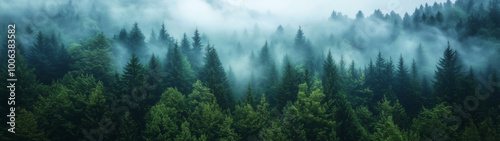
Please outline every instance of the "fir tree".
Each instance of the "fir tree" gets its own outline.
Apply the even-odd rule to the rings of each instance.
[[[205,59],[205,63],[202,69],[199,74],[200,78],[215,96],[217,100],[217,103],[224,109],[226,109],[232,107],[233,101],[232,93],[231,92],[224,69],[220,60],[218,54],[216,50],[213,46],[211,47],[207,44]]]
[[[128,37],[129,43],[129,44],[128,48],[131,53],[135,53],[140,55],[141,56],[142,56],[145,50],[145,37],[142,32],[138,26],[138,23],[134,23],[132,29],[131,29]]]
[[[191,47],[190,42],[189,42],[187,37],[185,33],[184,32],[180,47],[182,49],[180,49],[184,56],[191,57]]]
[[[187,94],[191,92],[191,86],[193,77],[193,73],[190,67],[190,64],[182,53],[180,48],[179,47],[176,43],[167,58],[169,63],[166,67],[167,69],[167,80],[166,78],[167,87],[177,88],[181,93]]]
[[[337,67],[333,59],[330,51],[329,51],[326,59],[323,64],[323,72],[322,81],[324,92],[326,96],[326,101],[327,101],[334,98],[338,93],[341,89],[340,80],[338,72]]]
[[[280,110],[285,106],[288,101],[293,102],[297,99],[297,95],[296,94],[298,91],[298,82],[297,75],[294,68],[292,68],[292,66],[290,62],[286,59],[283,75],[282,79],[279,85],[279,89],[275,96],[275,102],[276,100],[278,110]]]
[[[197,28],[194,33],[194,36],[192,37],[193,41],[192,45],[193,47],[192,52],[192,56],[189,58],[192,60],[188,60],[192,63],[193,68],[195,71],[196,72],[200,71],[200,68],[201,70],[203,60],[202,56],[202,47],[200,34],[199,33]]]
[[[434,83],[434,92],[440,101],[453,102],[459,102],[457,95],[458,86],[457,85],[459,76],[461,75],[461,71],[462,63],[459,55],[457,51],[450,48],[449,42],[448,45],[443,54],[443,58],[440,58],[434,78],[437,80]]]

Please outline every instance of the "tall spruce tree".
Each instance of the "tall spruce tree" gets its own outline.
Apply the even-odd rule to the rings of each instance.
[[[192,45],[193,47],[192,52],[192,56],[191,56],[189,61],[192,63],[192,66],[195,72],[199,72],[202,66],[203,59],[202,50],[201,36],[200,35],[198,29],[196,29],[194,33],[194,36],[192,37],[193,41]]]
[[[279,85],[279,89],[277,93],[275,95],[275,102],[276,100],[278,110],[282,111],[280,110],[286,105],[288,101],[292,102],[296,101],[297,97],[298,89],[298,81],[297,74],[296,70],[292,67],[292,64],[287,60],[289,59],[285,59],[285,63],[283,75],[282,79]]]
[[[133,53],[129,61],[125,67],[124,66],[123,74],[121,80],[125,87],[124,86],[126,94],[130,94],[132,90],[133,90],[138,87],[143,86],[145,79],[145,70],[142,64],[139,63],[139,58]]]
[[[143,56],[144,52],[145,54],[145,49],[146,45],[144,39],[145,41],[145,37],[142,32],[138,26],[138,23],[134,23],[132,29],[131,29],[128,37],[129,43],[128,48],[131,53],[135,53],[140,56]]]
[[[206,49],[205,62],[204,66],[200,72],[199,77],[205,84],[210,90],[210,92],[214,94],[217,100],[217,103],[224,109],[233,108],[233,97],[227,79],[225,72],[216,50],[213,46],[207,45]]]
[[[181,46],[180,44],[181,52],[182,52],[184,56],[189,57],[191,56],[191,46],[186,34],[185,32],[183,35],[183,37],[181,41]]]
[[[166,65],[167,73],[167,80],[166,78],[167,87],[171,87],[176,88],[183,94],[187,94],[191,92],[191,86],[193,79],[193,73],[190,67],[190,64],[182,53],[177,43],[175,43],[173,48],[169,54],[171,56],[167,57],[169,62],[167,66]]]
[[[458,84],[457,86],[458,80],[461,74],[462,64],[460,56],[456,50],[452,50],[448,41],[448,45],[443,54],[443,56],[439,61],[434,77],[435,79],[433,87],[434,87],[434,92],[437,97],[439,101],[445,101],[450,103],[453,102],[458,102],[457,96]]]
[[[332,51],[329,51],[326,59],[323,63],[323,70],[322,81],[324,92],[324,93],[326,96],[326,101],[327,101],[334,98],[338,93],[341,89],[340,80],[337,67],[332,57],[331,52]]]

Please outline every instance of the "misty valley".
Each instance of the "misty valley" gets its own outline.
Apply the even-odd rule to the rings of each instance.
[[[34,2],[23,0],[23,4],[6,1],[0,2],[0,33],[9,37],[0,39],[2,45],[0,63],[0,80],[3,103],[0,108],[4,115],[0,140],[36,141],[41,140],[98,140],[153,141],[258,140],[297,141],[308,140],[331,141],[383,141],[434,140],[493,141],[500,140],[500,85],[498,73],[500,61],[500,0],[445,0],[429,3],[421,2],[409,12],[396,11],[398,7],[391,6],[387,9],[372,9],[373,13],[360,10],[350,14],[330,8],[328,14],[301,11],[301,1],[295,0],[297,9],[288,16],[272,10],[281,9],[293,11],[294,7],[279,6],[275,9],[261,11],[247,7],[254,3],[242,0],[130,1],[88,1],[54,0]]]

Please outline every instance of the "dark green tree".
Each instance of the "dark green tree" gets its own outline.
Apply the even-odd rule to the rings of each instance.
[[[338,93],[341,89],[340,80],[337,67],[332,57],[331,52],[332,51],[329,51],[326,59],[323,64],[323,73],[322,78],[323,90],[326,96],[326,101],[327,101],[334,98]]]
[[[183,36],[180,46],[181,49],[180,49],[184,56],[190,57],[191,55],[191,45],[187,37],[186,33],[184,33]]]
[[[344,92],[340,91],[337,95],[335,99],[335,106],[336,106],[338,110],[335,115],[336,122],[337,120],[340,124],[337,128],[337,135],[339,136],[340,140],[367,140],[367,134],[366,130],[362,127],[359,121],[359,120],[353,110],[349,101],[347,100]]]
[[[131,53],[139,54],[139,56],[143,56],[146,50],[145,49],[146,45],[145,41],[145,37],[142,32],[138,26],[138,23],[134,23],[132,29],[131,29],[128,37],[129,43],[128,48]]]
[[[280,110],[285,106],[288,101],[292,102],[296,101],[297,97],[296,93],[298,92],[298,81],[296,71],[292,66],[288,59],[285,59],[285,63],[283,75],[282,79],[279,85],[278,91],[275,96],[276,105],[278,110]]]
[[[192,47],[193,45],[192,54],[189,58],[191,59],[189,60],[192,64],[192,67],[195,72],[199,72],[202,66],[203,61],[202,48],[203,48],[201,42],[201,38],[198,29],[196,29],[194,33],[194,35],[192,38],[193,40]]]
[[[435,79],[433,87],[434,87],[434,94],[438,99],[440,101],[445,101],[449,103],[456,102],[461,102],[457,96],[458,85],[458,79],[461,75],[462,64],[460,56],[456,50],[452,50],[448,41],[448,46],[445,50],[442,58],[440,58],[434,77]]]
[[[254,109],[255,107],[254,97],[253,95],[251,85],[249,84],[247,88],[247,92],[245,96],[245,104],[251,105]]]
[[[231,92],[231,88],[229,86],[225,72],[216,50],[213,46],[207,45],[204,66],[200,72],[199,77],[215,96],[217,100],[218,105],[220,105],[223,109],[227,109],[233,106],[233,97]]]
[[[129,61],[125,67],[124,68],[123,74],[121,80],[124,85],[125,89],[126,94],[130,93],[137,87],[143,86],[145,81],[145,70],[142,64],[139,63],[139,58],[133,53]]]
[[[179,47],[176,42],[173,48],[169,54],[170,56],[167,57],[169,63],[166,67],[167,71],[167,80],[166,78],[167,87],[177,88],[180,92],[186,94],[191,92],[191,85],[193,81],[193,72],[190,67],[190,64],[182,53],[180,48]]]

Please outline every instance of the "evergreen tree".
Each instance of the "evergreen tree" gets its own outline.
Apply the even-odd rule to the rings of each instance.
[[[124,68],[124,71],[121,80],[125,87],[125,91],[126,93],[130,93],[138,87],[143,86],[145,79],[145,70],[142,64],[139,63],[139,59],[134,53],[130,59],[130,60]]]
[[[144,39],[145,41],[145,37],[142,32],[138,26],[138,23],[134,23],[132,29],[131,29],[128,37],[129,43],[129,44],[128,48],[131,53],[139,54],[139,56],[143,56],[146,50],[145,49],[146,45]]]
[[[159,61],[158,57],[155,56],[155,54],[153,54],[150,59],[146,68],[147,78],[146,77],[147,86],[150,91],[151,95],[147,98],[148,103],[152,103],[150,105],[157,102],[157,99],[159,99],[160,95],[164,89],[161,85],[162,85],[164,80],[162,79],[163,73],[161,69],[162,68]]]
[[[158,40],[157,35],[154,30],[153,28],[151,31],[151,34],[149,40],[148,39],[149,44],[153,45],[157,45],[158,44]]]
[[[196,71],[194,72],[199,72],[202,66],[203,59],[202,56],[202,47],[200,34],[199,33],[197,28],[194,33],[194,36],[192,37],[193,41],[192,45],[193,47],[192,52],[192,56],[189,58],[192,60],[188,60],[192,63],[193,69]]]
[[[329,51],[326,59],[323,64],[323,71],[322,82],[324,90],[323,90],[326,96],[326,101],[327,101],[334,98],[338,93],[341,89],[340,80],[337,68],[333,59],[330,51]]]
[[[336,131],[339,136],[340,140],[366,140],[367,138],[367,133],[365,129],[363,128],[359,122],[359,120],[354,112],[354,111],[351,106],[349,101],[347,101],[346,97],[344,92],[340,91],[337,95],[335,101],[336,99],[336,103],[335,106],[339,109],[336,113],[335,119],[339,122],[340,125],[338,126]]]
[[[351,80],[352,79],[358,79],[359,75],[358,77],[358,73],[355,67],[355,63],[354,60],[353,60],[350,65],[348,72],[349,72]]]
[[[440,58],[434,78],[437,80],[434,83],[434,92],[440,101],[445,101],[450,103],[455,102],[460,102],[459,97],[458,99],[457,94],[458,87],[457,85],[459,76],[461,75],[461,71],[462,63],[459,55],[457,51],[450,48],[449,41],[448,46],[445,50],[443,54],[443,58]]]
[[[181,46],[180,48],[182,49],[180,49],[184,56],[191,57],[191,47],[190,42],[189,42],[187,37],[185,33],[183,34],[183,38],[181,42]]]
[[[19,115],[17,115],[16,120],[17,125],[15,131],[14,138],[13,136],[12,140],[26,140],[41,141],[48,140],[44,130],[41,130],[38,125],[37,116],[31,112],[24,109],[17,109],[15,110],[19,110]]]
[[[113,67],[111,54],[109,50],[111,46],[110,42],[108,40],[105,36],[103,32],[102,32],[94,37],[88,39],[80,44],[72,45],[70,52],[71,56],[75,59],[74,63],[70,65],[72,69],[77,71],[78,73],[87,74],[93,74],[93,76],[99,80],[103,81],[106,85],[107,84],[111,83],[108,81],[112,74],[110,72]]]
[[[289,62],[287,58],[285,63],[284,70],[282,79],[279,85],[279,89],[275,96],[275,100],[277,104],[277,109],[280,110],[285,106],[288,101],[292,102],[296,101],[297,97],[296,93],[298,92],[298,82],[297,75],[294,68],[292,68],[292,66],[290,62]]]
[[[164,23],[162,23],[160,31],[159,30],[158,40],[161,46],[164,46],[169,47],[172,43],[173,45],[173,40],[172,38],[167,31],[165,27]]]
[[[122,28],[119,33],[118,38],[118,40],[117,41],[121,43],[123,45],[128,46],[129,42],[127,41],[129,41],[128,34],[125,28]]]
[[[400,57],[397,69],[396,80],[397,82],[395,83],[396,88],[395,90],[397,98],[399,99],[405,108],[405,109],[409,109],[409,102],[416,99],[411,99],[410,94],[411,96],[410,83],[410,77],[408,73],[408,71],[405,65],[404,66],[404,61],[402,55],[400,55]]]
[[[245,104],[252,105],[250,106],[255,107],[254,97],[252,93],[252,89],[250,83],[247,88],[247,92],[245,96]]]
[[[339,64],[339,74],[341,78],[347,77],[346,76],[346,63],[344,59],[344,57],[342,54],[341,57]]]
[[[30,54],[28,57],[30,65],[34,67],[35,73],[39,78],[40,81],[45,84],[49,84],[53,79],[57,79],[56,75],[60,75],[55,73],[57,69],[55,63],[59,61],[55,59],[57,54],[56,55],[57,49],[55,36],[56,35],[52,34],[52,38],[45,35],[40,31],[37,35],[35,41],[34,45],[31,50]]]
[[[176,43],[167,58],[169,63],[168,63],[166,67],[167,69],[167,80],[166,78],[167,87],[177,88],[180,92],[185,94],[190,93],[192,88],[191,87],[192,81],[194,76],[189,63],[185,57],[182,53],[180,48],[179,47]]]
[[[232,107],[233,103],[233,99],[231,91],[227,79],[224,69],[215,48],[213,46],[211,47],[207,44],[205,59],[205,63],[202,69],[199,74],[200,78],[215,96],[217,100],[217,103],[224,109],[226,109]]]

